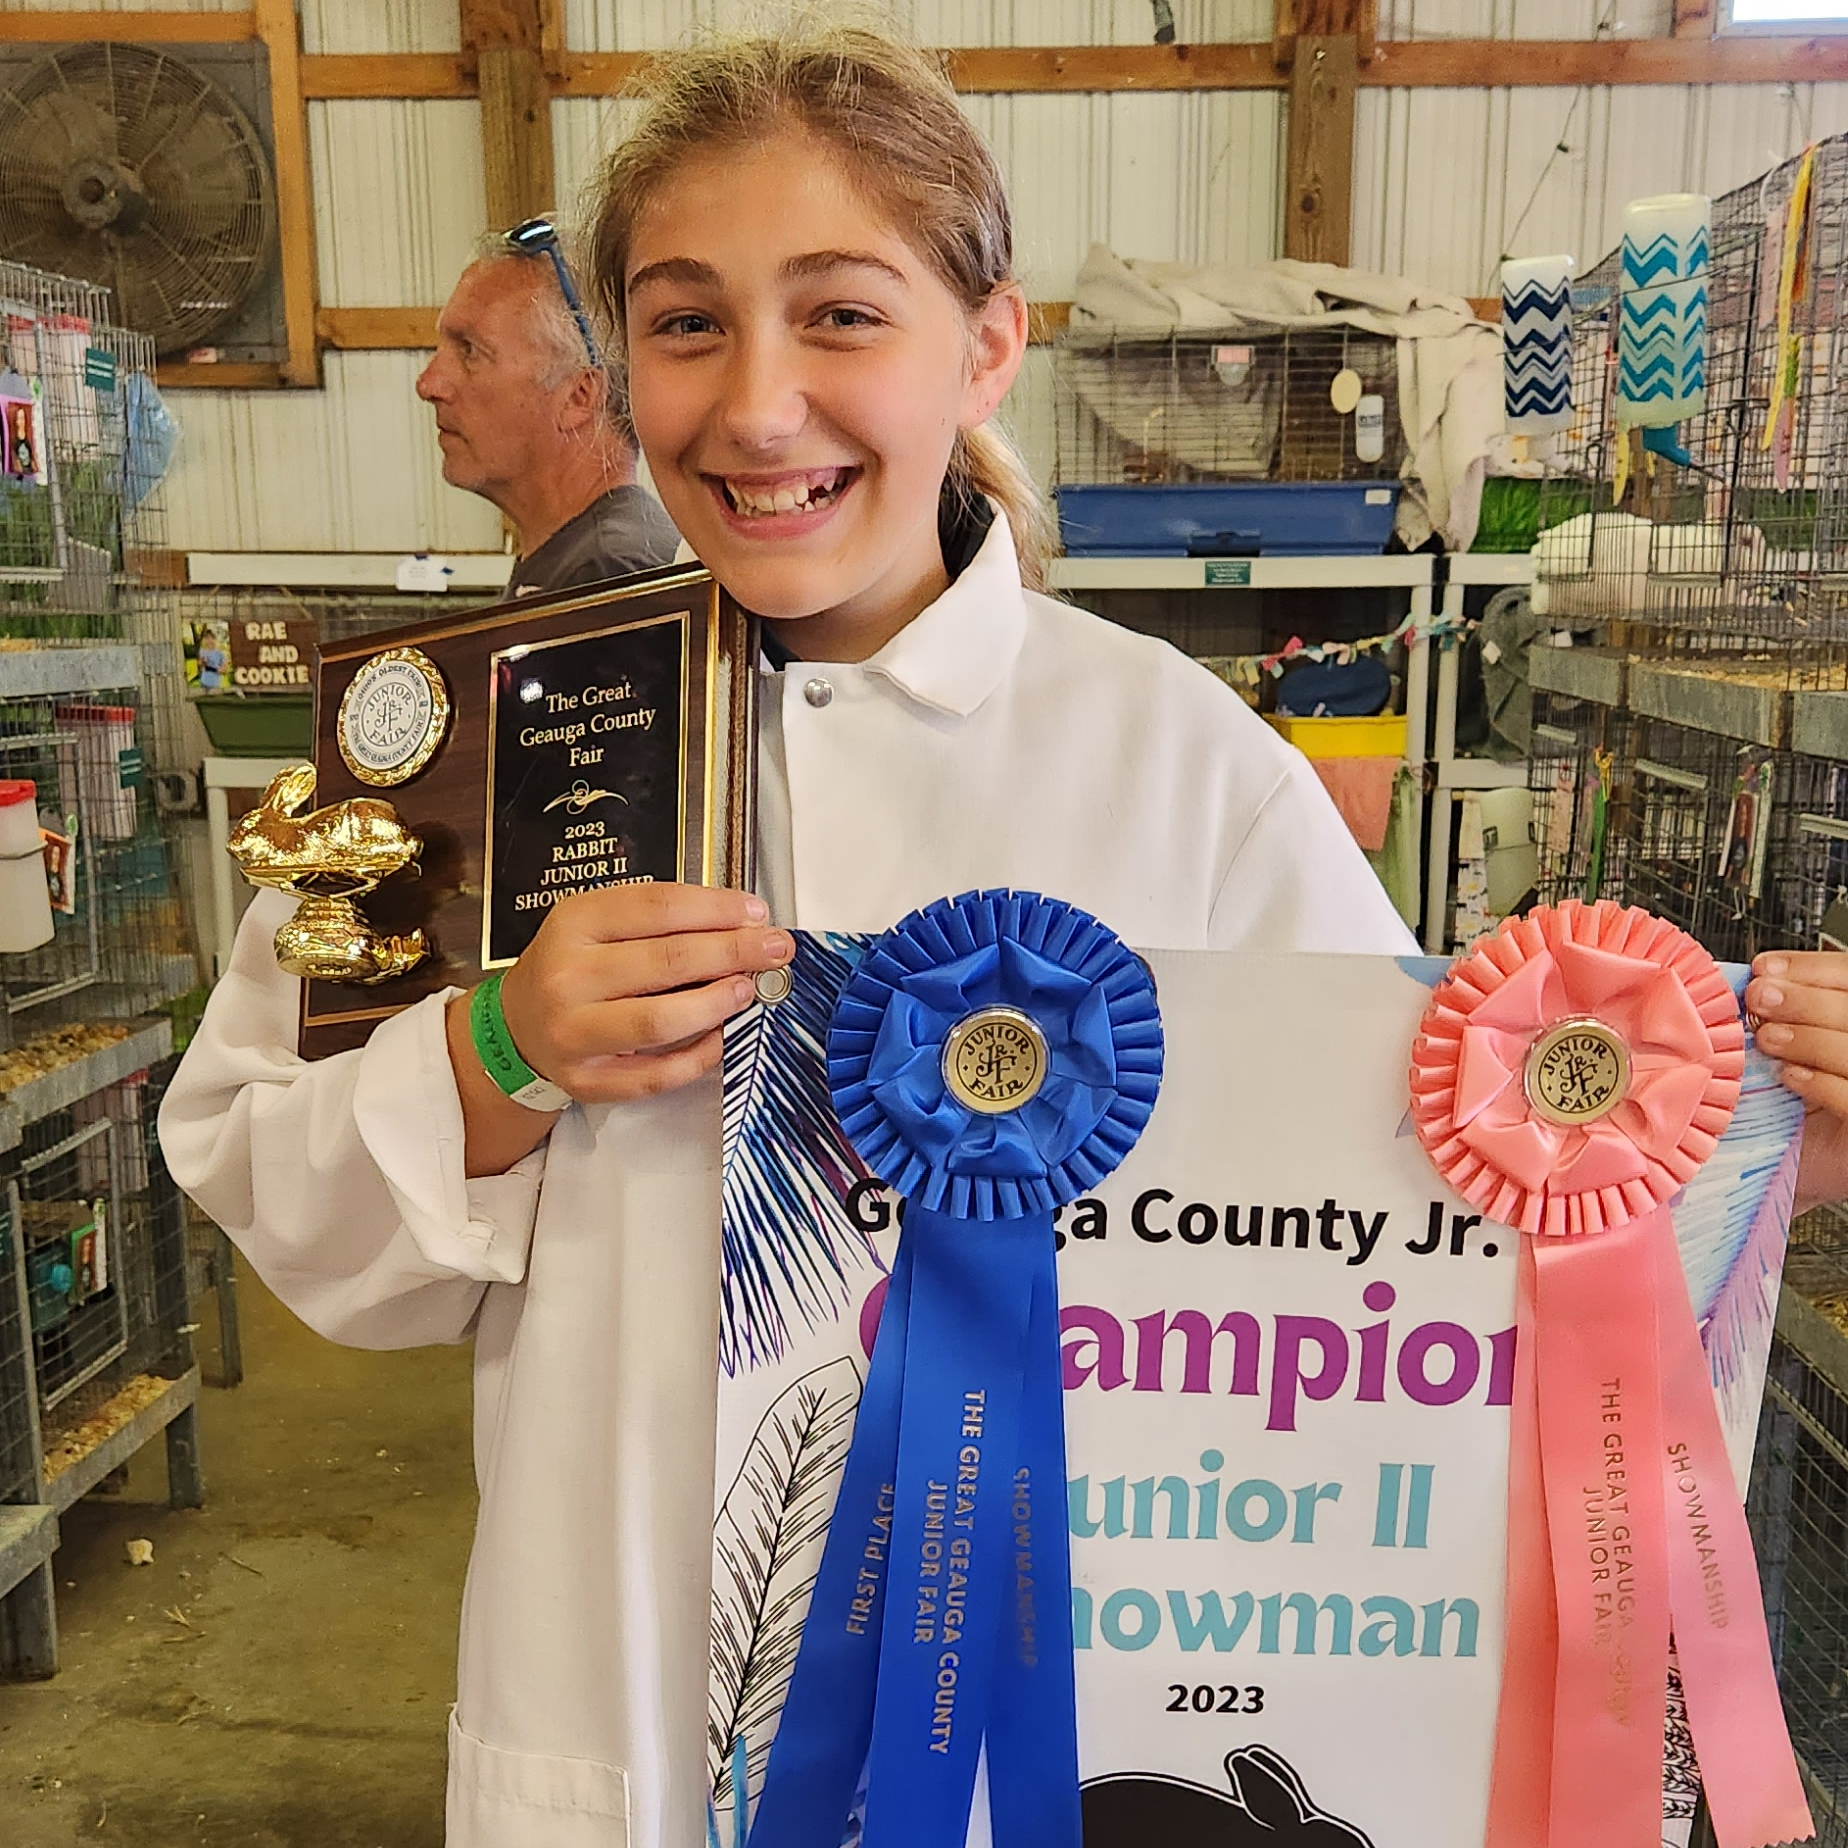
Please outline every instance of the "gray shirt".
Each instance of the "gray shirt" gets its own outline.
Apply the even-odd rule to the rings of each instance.
[[[516,564],[506,592],[509,599],[582,586],[671,563],[678,545],[678,534],[660,504],[641,486],[632,484],[611,488]]]

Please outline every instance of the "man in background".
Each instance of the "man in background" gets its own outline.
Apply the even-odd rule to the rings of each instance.
[[[491,501],[514,528],[521,553],[508,586],[509,598],[579,586],[672,562],[678,535],[658,502],[636,483],[637,451],[622,415],[617,381],[604,363],[549,223],[537,221],[486,241],[438,316],[438,351],[418,378],[416,390],[434,408],[445,481]]]

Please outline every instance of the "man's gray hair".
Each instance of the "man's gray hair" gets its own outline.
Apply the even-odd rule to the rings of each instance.
[[[509,244],[503,232],[486,232],[476,241],[474,261],[480,265],[522,264],[531,270],[534,282],[532,330],[545,358],[538,382],[543,390],[553,390],[588,366],[583,335],[562,292],[550,260],[543,252],[526,252]],[[592,319],[600,361],[597,369],[604,382],[603,417],[625,441],[633,441],[626,413],[625,382],[619,367],[609,362],[610,345]],[[576,282],[578,273],[567,249],[560,251]]]

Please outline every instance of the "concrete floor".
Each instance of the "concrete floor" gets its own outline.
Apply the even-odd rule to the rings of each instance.
[[[302,1327],[244,1269],[239,1275],[246,1381],[235,1390],[203,1389],[199,1422],[208,1504],[201,1512],[167,1510],[163,1444],[143,1447],[120,1494],[91,1496],[65,1516],[56,1564],[63,1670],[50,1683],[0,1685],[0,1841],[8,1848],[67,1848],[78,1843],[140,1848],[440,1848],[447,1708],[453,1699],[457,1611],[474,1514],[466,1347],[377,1355],[333,1347]],[[154,1542],[154,1564],[130,1568],[123,1543],[133,1536]],[[196,1336],[208,1383],[217,1359],[211,1321]]]

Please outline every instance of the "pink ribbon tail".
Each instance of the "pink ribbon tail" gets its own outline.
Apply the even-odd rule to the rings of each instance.
[[[1520,1239],[1510,1448],[1505,1641],[1485,1848],[1547,1848],[1558,1637],[1544,1485],[1540,1457],[1539,1411],[1534,1374],[1534,1262],[1530,1240]]]
[[[1536,1239],[1534,1326],[1540,1449],[1558,1623],[1558,1646],[1548,1833],[1552,1848],[1660,1848],[1670,1608],[1660,1460],[1663,1455],[1657,1343],[1656,1271],[1649,1216],[1595,1236]]]
[[[1654,1247],[1658,1287],[1663,1414],[1663,1453],[1669,1583],[1675,1640],[1697,1757],[1719,1848],[1756,1848],[1811,1839],[1814,1828],[1786,1727],[1769,1645],[1754,1551],[1715,1405],[1710,1378],[1669,1216],[1660,1210],[1642,1222]]]

